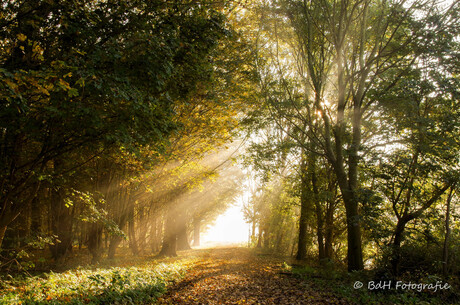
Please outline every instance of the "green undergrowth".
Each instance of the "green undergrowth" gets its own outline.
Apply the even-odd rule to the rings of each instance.
[[[168,285],[180,279],[196,260],[195,257],[164,262],[152,261],[145,263],[123,267],[93,268],[78,268],[59,273],[50,272],[44,273],[39,276],[11,276],[7,275],[0,278],[0,304],[139,304],[152,303],[165,291]]]
[[[390,284],[388,280],[376,280],[375,274],[370,271],[353,272],[349,273],[345,271],[338,271],[330,266],[320,267],[289,265],[285,263],[284,270],[289,273],[304,280],[306,285],[316,290],[331,294],[351,304],[415,304],[419,305],[430,304],[438,305],[453,304],[460,304],[460,294],[457,285],[450,285],[449,289],[439,289],[435,292],[434,289],[422,289],[419,291],[414,285],[411,290],[408,287],[396,289],[396,280],[392,280]],[[425,284],[440,282],[447,283],[444,281],[439,281],[439,278],[427,276],[426,278],[416,280],[408,278],[400,279],[400,283]],[[379,283],[384,284],[391,285],[391,289],[376,288]]]

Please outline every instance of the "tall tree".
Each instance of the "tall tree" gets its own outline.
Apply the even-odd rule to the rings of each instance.
[[[210,77],[211,66],[207,56],[224,33],[222,15],[204,3],[199,6],[180,0],[172,10],[165,1],[98,1],[93,3],[69,1],[28,1],[8,2],[0,8],[2,16],[7,16],[0,24],[2,28],[1,77],[1,152],[0,244],[8,226],[30,203],[40,186],[45,170],[53,168],[52,162],[83,147],[92,147],[95,152],[102,146],[120,146],[124,149],[134,151],[142,145],[164,146],[168,134],[178,126],[172,120],[174,105]],[[74,168],[73,163],[70,168],[61,168],[51,175],[56,178]]]
[[[349,271],[363,269],[363,264],[359,202],[360,185],[359,180],[362,146],[368,139],[367,123],[377,112],[375,95],[370,94],[377,90],[384,92],[396,84],[401,77],[408,73],[406,68],[414,63],[418,52],[413,52],[418,39],[422,33],[420,20],[430,15],[429,9],[424,10],[428,5],[424,3],[415,3],[407,4],[403,1],[376,1],[368,0],[346,1],[281,1],[272,4],[276,16],[288,16],[294,35],[289,35],[285,38],[292,47],[292,54],[283,61],[291,61],[291,67],[278,65],[279,75],[284,78],[298,67],[298,79],[304,82],[302,90],[291,90],[292,86],[286,87],[286,102],[291,102],[293,111],[289,112],[277,111],[275,115],[282,116],[297,124],[292,133],[304,134],[307,139],[315,144],[316,152],[321,151],[333,167],[341,192],[347,216],[348,251],[347,258]],[[375,83],[385,72],[396,66],[400,68],[386,88],[376,88]],[[302,94],[306,102],[298,104],[294,92]],[[303,137],[293,137],[308,150],[312,149],[299,141]],[[317,122],[318,115],[322,122],[318,129]],[[280,102],[275,99],[271,103],[275,105]],[[282,18],[278,17],[278,22],[282,24]],[[277,106],[273,109],[284,109]]]

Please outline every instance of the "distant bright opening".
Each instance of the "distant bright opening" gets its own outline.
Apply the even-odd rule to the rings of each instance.
[[[244,220],[242,209],[243,204],[242,200],[238,200],[235,204],[231,206],[221,215],[216,219],[215,223],[208,228],[201,236],[202,246],[204,247],[222,244],[222,245],[235,244],[242,244],[247,245],[249,236],[249,225]]]

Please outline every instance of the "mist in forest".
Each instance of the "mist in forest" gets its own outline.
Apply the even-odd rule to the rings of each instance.
[[[459,203],[460,159],[460,1],[352,0],[233,0],[217,1],[123,0],[65,1],[43,0],[2,0],[0,11],[0,304],[206,304],[295,304],[299,303],[452,304],[460,302],[460,207]]]

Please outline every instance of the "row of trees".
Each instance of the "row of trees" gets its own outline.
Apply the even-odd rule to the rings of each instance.
[[[459,168],[459,4],[443,5],[435,1],[373,0],[288,0],[252,2],[190,1],[23,1],[4,1],[1,6],[0,99],[0,248],[17,250],[28,245],[49,243],[54,260],[63,260],[76,245],[87,248],[96,262],[106,250],[110,258],[126,236],[134,255],[148,250],[174,256],[177,249],[187,249],[191,231],[197,244],[201,227],[210,221],[239,193],[243,174],[228,162],[243,143],[231,144],[241,127],[247,128],[249,145],[244,164],[252,174],[251,197],[245,208],[245,216],[252,224],[252,239],[258,245],[293,254],[302,261],[315,252],[322,263],[331,260],[347,262],[349,271],[360,270],[371,260],[398,275],[415,253],[435,253],[426,263],[442,262],[444,274],[459,266],[451,248],[460,246],[452,238],[458,235],[457,213]]]
[[[250,50],[224,13],[231,10],[232,3],[180,1],[71,1],[26,0],[22,1],[3,1],[0,10],[1,43],[0,66],[0,249],[19,249],[28,244],[49,243],[53,258],[58,261],[64,259],[76,243],[89,249],[95,262],[106,249],[111,258],[124,238],[129,236],[129,244],[134,254],[148,249],[175,256],[176,240],[181,248],[188,247],[188,228],[193,222],[197,231],[201,222],[208,221],[237,194],[235,185],[241,175],[228,167],[229,154],[219,149],[234,137],[243,102],[251,97],[243,89],[250,86],[251,80],[242,63],[249,60]],[[209,195],[205,197],[198,194],[196,188],[207,184]],[[226,171],[229,180],[217,180],[218,171]],[[195,234],[196,243],[200,234]]]
[[[296,258],[305,259],[310,251],[315,250],[321,262],[333,259],[347,261],[349,271],[364,269],[364,261],[378,260],[395,275],[400,274],[404,250],[420,247],[426,240],[425,254],[435,252],[429,264],[435,264],[436,258],[443,263],[445,275],[452,261],[449,250],[453,245],[452,234],[458,235],[458,223],[452,228],[452,215],[458,216],[453,206],[458,202],[459,156],[459,34],[459,3],[444,5],[435,1],[313,0],[307,1],[282,0],[268,1],[257,7],[251,17],[258,21],[257,38],[259,83],[261,107],[253,112],[247,123],[255,134],[248,161],[259,173],[258,184],[248,213],[259,226],[259,235],[270,241],[266,246],[281,249],[293,249],[283,245],[282,237],[291,235],[293,221],[298,220]],[[405,259],[416,256],[413,250]],[[347,247],[346,255],[342,251],[344,243]]]

